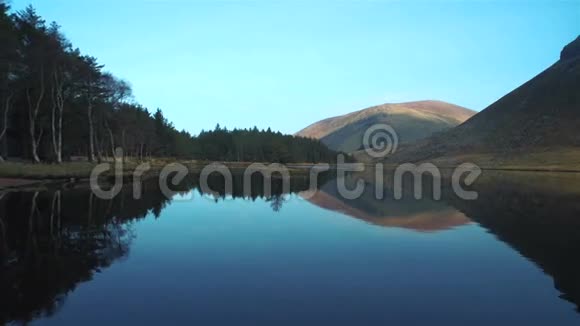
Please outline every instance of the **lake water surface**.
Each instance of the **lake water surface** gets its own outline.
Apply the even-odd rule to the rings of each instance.
[[[554,192],[567,177],[558,176],[532,185],[490,179],[479,187],[479,200],[465,201],[445,195],[442,200],[403,198],[378,200],[366,193],[359,199],[345,200],[338,195],[334,180],[327,180],[316,193],[306,193],[306,182],[296,181],[288,194],[274,187],[274,195],[264,199],[261,189],[244,198],[238,189],[219,198],[201,193],[194,182],[182,185],[178,194],[167,200],[155,185],[146,185],[143,198],[136,200],[125,190],[113,200],[96,199],[86,188],[4,193],[0,203],[0,254],[0,322],[50,325],[151,324],[243,325],[382,325],[386,324],[483,325],[580,325],[580,202],[573,192]]]

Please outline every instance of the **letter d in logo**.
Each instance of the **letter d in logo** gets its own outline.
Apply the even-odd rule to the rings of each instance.
[[[115,151],[114,164],[114,185],[108,190],[103,190],[99,184],[98,179],[100,175],[110,170],[112,165],[109,163],[102,163],[95,166],[91,172],[90,179],[90,187],[93,192],[98,198],[103,199],[109,200],[113,198],[118,195],[122,188],[123,182],[123,151],[119,146]]]

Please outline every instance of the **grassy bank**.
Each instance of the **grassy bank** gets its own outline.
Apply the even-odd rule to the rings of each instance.
[[[580,172],[580,150],[567,150],[553,150],[544,152],[502,156],[495,154],[474,154],[458,155],[451,157],[437,158],[426,162],[432,163],[441,168],[453,168],[465,162],[475,163],[485,170],[524,171],[535,172]],[[2,162],[0,166],[0,178],[8,178],[32,180],[71,179],[84,179],[89,178],[97,163],[85,162],[67,162],[60,164],[50,164],[46,163],[36,164],[24,162]],[[156,158],[146,162],[132,161],[123,162],[123,175],[130,177],[140,163],[149,163],[151,168],[147,173],[157,173],[168,164],[175,163],[183,164],[192,172],[198,172],[210,162],[202,161],[180,161],[170,158]],[[313,165],[309,163],[290,163],[285,165],[292,174],[308,172]],[[234,171],[242,171],[254,162],[217,162],[225,165]],[[385,168],[390,169],[399,165],[388,161],[384,163]],[[114,171],[110,169],[101,175],[105,177],[113,175]],[[373,165],[372,161],[366,161],[367,164]],[[266,167],[270,163],[263,163]]]
[[[69,162],[61,164],[38,164],[15,162],[7,162],[0,164],[0,177],[7,178],[38,179],[49,179],[72,178],[80,178],[89,177],[92,170],[96,164],[87,162]]]
[[[85,162],[67,162],[60,164],[51,164],[45,163],[37,164],[22,162],[4,162],[0,164],[0,179],[4,179],[4,184],[18,184],[17,180],[25,181],[23,180],[60,180],[67,181],[71,179],[88,179],[97,163]],[[150,169],[146,172],[153,175],[157,174],[167,165],[173,163],[179,163],[185,165],[190,172],[198,172],[211,162],[197,161],[177,161],[169,158],[167,159],[153,159],[146,162],[128,161],[123,163],[123,177],[131,177],[137,166],[142,163],[146,163],[150,164]],[[289,164],[288,169],[291,174],[301,174],[308,171],[312,164],[300,163],[302,164]],[[220,162],[234,171],[242,171],[249,166],[252,162]],[[114,175],[114,170],[109,170],[99,176],[107,178]],[[263,163],[267,166],[270,163]]]
[[[496,170],[540,172],[580,172],[580,149],[570,148],[563,148],[561,149],[547,149],[540,151],[531,152],[509,153],[500,154],[494,153],[484,153],[461,155],[433,160],[433,163],[439,166],[456,166],[464,162],[469,162],[477,164],[483,169],[492,170]]]
[[[5,162],[0,165],[0,177],[5,178],[36,179],[68,179],[73,178],[78,179],[90,177],[91,172],[97,164],[88,162],[68,162],[60,164],[37,164],[17,162]],[[131,173],[132,171],[137,165],[136,163],[125,163],[123,166],[123,173]],[[108,171],[103,174],[106,175],[111,175],[114,171]]]
[[[454,168],[464,163],[474,163],[484,170],[512,171],[539,172],[580,172],[580,148],[568,148],[545,149],[535,150],[532,152],[515,152],[497,153],[476,153],[456,154],[437,157],[422,160],[414,163],[431,163],[441,168]],[[387,155],[386,162],[383,164],[391,169],[396,168],[400,163],[395,161],[391,161]],[[367,163],[372,164],[378,161],[364,156],[364,153],[357,153]]]

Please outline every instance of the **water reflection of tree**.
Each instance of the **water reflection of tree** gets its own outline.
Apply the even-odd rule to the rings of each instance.
[[[274,177],[265,180],[270,186],[270,193],[267,195],[264,181],[264,177],[260,174],[254,174],[250,180],[250,190],[249,195],[244,193],[244,183],[242,174],[234,174],[232,180],[232,188],[230,192],[226,190],[224,179],[222,175],[210,175],[208,179],[208,184],[209,188],[218,194],[215,201],[222,200],[228,197],[252,200],[262,199],[270,203],[273,210],[277,212],[281,210],[283,205],[286,201],[288,192],[284,191],[284,184],[282,178]],[[301,175],[292,177],[289,187],[289,193],[295,193],[308,190],[310,185],[310,180],[308,175]],[[318,184],[323,184],[329,181],[331,177],[329,174],[319,174]],[[200,187],[196,186],[199,193],[205,195]]]
[[[143,184],[141,199],[134,199],[131,185],[125,186],[120,194],[112,200],[99,199],[88,189],[54,190],[27,192],[0,193],[0,324],[11,321],[26,322],[43,315],[52,315],[61,307],[67,296],[79,283],[90,280],[94,274],[128,255],[133,237],[133,222],[151,213],[158,219],[169,200],[160,191],[158,180],[153,179]],[[243,177],[235,174],[233,191],[226,194],[223,178],[211,177],[209,183],[211,188],[219,193],[221,199],[229,196],[254,200],[261,198],[270,202],[273,209],[278,212],[286,199],[281,179],[272,179],[272,196],[265,196],[263,182],[259,175],[252,179],[252,192],[249,199],[243,196]],[[196,188],[199,192],[198,176],[193,175],[176,186],[170,186],[176,194],[185,194]],[[306,190],[309,184],[306,177],[292,178],[290,192]]]
[[[273,210],[273,211],[278,212],[280,211],[284,203],[285,203],[287,199],[286,199],[285,195],[276,195],[272,196],[266,201],[270,202],[270,205]]]
[[[123,191],[121,195],[112,200],[102,200],[94,197],[90,190],[76,190],[68,191],[20,192],[3,194],[0,201],[0,324],[9,321],[29,321],[40,315],[50,315],[57,311],[64,301],[67,294],[75,288],[78,283],[90,280],[95,272],[107,267],[120,258],[127,256],[133,236],[131,221],[144,217],[153,206],[162,207],[166,200],[159,191],[149,191],[139,200],[133,200],[131,191]]]

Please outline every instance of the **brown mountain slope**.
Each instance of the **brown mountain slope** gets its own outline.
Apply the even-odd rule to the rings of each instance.
[[[563,153],[579,152],[580,144],[580,37],[564,48],[558,61],[540,74],[497,101],[458,127],[415,143],[388,157],[388,161],[422,161],[451,162],[466,158],[499,165],[512,163],[516,165],[530,163],[541,165],[560,164],[558,157],[564,160]],[[580,162],[576,155],[566,155],[566,160],[576,160]]]
[[[375,124],[384,123],[391,125],[397,132],[400,143],[409,143],[429,136],[435,133],[452,128],[463,122],[475,114],[475,112],[459,106],[439,101],[420,101],[414,102],[379,105],[340,116],[329,118],[315,123],[298,132],[297,135],[319,139],[332,149],[347,152],[358,151],[362,145],[362,138],[366,129]]]

